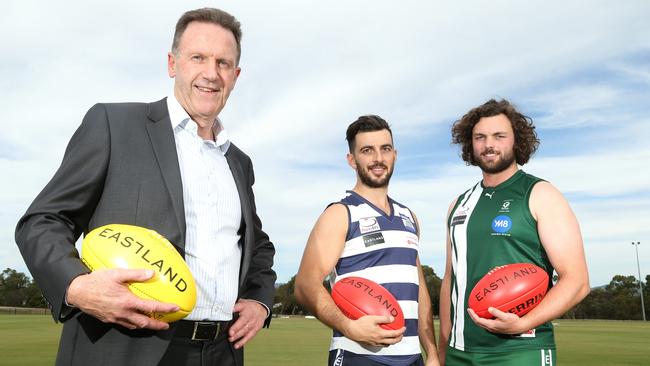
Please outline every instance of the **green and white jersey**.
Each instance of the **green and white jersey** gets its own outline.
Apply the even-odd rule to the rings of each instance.
[[[448,220],[448,225],[451,242],[452,268],[451,285],[451,321],[452,327],[448,346],[464,351],[490,353],[535,349],[555,349],[552,324],[548,322],[522,335],[505,335],[491,333],[475,325],[467,313],[467,305],[470,292],[477,282],[489,271],[497,266],[512,263],[532,263],[546,270],[551,279],[553,269],[539,238],[536,221],[532,216],[529,207],[529,199],[533,187],[540,179],[519,170],[510,178],[496,187],[487,188],[480,182],[459,196]]]

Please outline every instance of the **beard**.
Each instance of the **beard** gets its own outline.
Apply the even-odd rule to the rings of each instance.
[[[502,172],[511,166],[515,161],[515,156],[513,151],[505,152],[506,153],[499,154],[499,158],[495,160],[487,162],[481,159],[481,156],[475,158],[476,163],[484,173],[492,174],[496,174]],[[484,151],[481,155],[488,153],[494,153],[495,151],[491,149]]]
[[[393,167],[388,168],[385,164],[380,163],[369,166],[367,169],[357,169],[357,174],[362,183],[369,187],[374,188],[382,188],[388,186],[391,177],[393,173]],[[382,167],[386,169],[386,175],[380,178],[373,177],[369,171],[371,169],[375,167]],[[361,166],[357,161],[357,167]]]

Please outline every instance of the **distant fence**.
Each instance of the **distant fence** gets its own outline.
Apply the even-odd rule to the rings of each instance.
[[[8,314],[19,315],[17,314],[26,315],[47,315],[51,314],[50,308],[36,308],[14,307],[10,307],[0,306],[0,314]]]

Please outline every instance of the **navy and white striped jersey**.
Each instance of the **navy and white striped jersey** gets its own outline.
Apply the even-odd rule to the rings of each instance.
[[[406,207],[389,198],[391,211],[388,215],[354,191],[347,191],[346,196],[340,201],[348,210],[349,222],[345,245],[341,256],[330,276],[332,286],[341,279],[352,276],[363,277],[382,285],[395,296],[403,310],[407,329],[402,340],[398,343],[387,347],[373,347],[361,344],[345,337],[335,329],[329,350],[343,349],[358,354],[366,355],[372,360],[389,365],[411,365],[420,355],[420,347],[418,333],[418,306],[419,280],[416,262],[418,254],[418,228],[411,211]]]

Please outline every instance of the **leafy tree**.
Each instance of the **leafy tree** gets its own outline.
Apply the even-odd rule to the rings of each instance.
[[[4,306],[25,307],[45,307],[46,305],[40,290],[32,280],[27,275],[10,268],[6,268],[0,275],[0,305]]]
[[[613,308],[612,304],[608,301],[609,295],[605,289],[606,288],[596,288],[591,290],[590,294],[579,304],[568,313],[574,315],[570,318],[583,319],[608,319],[612,318]]]
[[[646,320],[649,320],[650,314],[650,275],[646,275],[645,280],[645,284],[644,282],[643,286],[644,304],[646,316]]]
[[[642,319],[640,304],[640,294],[637,279],[633,276],[615,275],[608,285],[598,288],[593,288],[588,296],[579,304],[565,314],[564,318],[581,319],[616,319],[621,320],[632,319],[637,320]],[[276,291],[276,305],[275,312],[283,314],[310,314],[296,301],[294,293],[295,281],[295,275],[289,282],[278,287]],[[434,314],[439,315],[439,304],[441,280],[430,266],[422,265],[423,272],[434,310]],[[647,275],[643,284],[644,303],[646,311],[646,316],[650,317],[650,275]],[[24,281],[24,278],[8,269],[3,272],[0,284],[2,284],[6,277],[11,277],[13,283]],[[0,299],[4,298],[3,287],[0,285]],[[329,282],[325,281],[324,286],[329,290]]]
[[[276,290],[274,312],[278,314],[288,314],[292,315],[297,314],[304,314],[309,316],[310,312],[297,302],[294,292],[295,290],[295,275],[288,282],[279,286]],[[438,315],[439,306],[440,288],[441,280],[435,273],[431,267],[424,265],[422,267],[426,283],[434,310],[434,314]],[[323,286],[329,291],[331,291],[329,280],[327,279],[323,282]]]
[[[25,288],[24,294],[25,306],[28,307],[39,308],[43,308],[48,307],[47,303],[40,289],[33,280],[32,280],[26,289]]]
[[[602,304],[603,305],[609,307],[611,306],[611,313],[609,319],[641,319],[640,298],[638,283],[634,276],[629,276],[615,275],[612,280],[605,288],[609,295],[610,299],[609,298],[610,305]]]
[[[432,268],[426,265],[422,265],[422,268],[425,279],[426,284],[434,311],[434,315],[439,315],[439,307],[440,293],[441,279],[437,276]]]
[[[642,319],[640,304],[640,297],[638,283],[634,276],[627,276],[617,275],[612,278],[610,283],[604,287],[592,289],[589,295],[579,304],[568,313],[569,317],[572,313],[577,318],[630,320],[631,319],[635,320]]]
[[[0,275],[0,302],[5,306],[25,306],[23,299],[23,291],[29,284],[30,280],[26,275],[9,268],[7,268]]]
[[[304,308],[297,301],[294,293],[295,289],[295,274],[287,283],[282,285],[277,288],[275,298],[275,302],[277,305],[275,311],[280,314],[305,314],[306,312]]]

